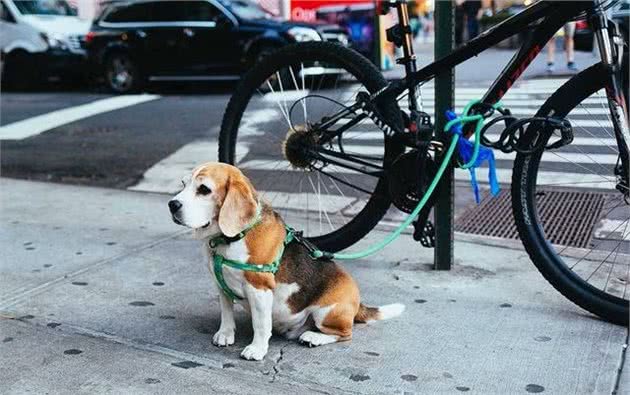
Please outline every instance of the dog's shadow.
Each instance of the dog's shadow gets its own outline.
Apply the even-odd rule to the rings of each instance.
[[[219,329],[221,321],[220,315],[220,311],[209,313],[209,316],[198,316],[190,317],[188,323],[196,332],[205,336],[210,336],[210,340],[215,332]],[[253,335],[253,330],[251,318],[246,312],[236,307],[234,313],[237,330],[237,336],[235,340],[238,344],[239,338],[250,339]]]

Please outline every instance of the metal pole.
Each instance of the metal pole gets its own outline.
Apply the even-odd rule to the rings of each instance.
[[[454,200],[453,196],[454,186],[454,172],[451,165],[444,174],[438,187],[436,203],[434,211],[434,220],[436,231],[436,243],[434,253],[434,270],[450,270],[454,258],[453,243],[454,215]],[[454,32],[454,1],[448,0],[435,0],[435,37],[434,52],[436,61],[449,53],[453,50]],[[447,121],[445,117],[445,110],[454,108],[454,69],[445,69],[435,77],[435,116],[436,134],[443,133],[443,129]]]
[[[374,58],[370,60],[372,60],[379,70],[382,70],[382,65],[381,42],[382,38],[381,33],[381,24],[380,11],[378,8],[379,1],[375,0],[373,2],[375,12],[374,13],[374,31],[373,40]]]

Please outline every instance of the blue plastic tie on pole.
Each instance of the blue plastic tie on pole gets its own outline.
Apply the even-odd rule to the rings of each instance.
[[[495,160],[493,151],[489,148],[483,146],[479,146],[479,153],[473,165],[468,169],[471,177],[471,184],[476,202],[480,204],[480,197],[479,188],[476,176],[476,168],[480,166],[487,159],[489,168],[488,178],[492,195],[496,197],[499,193],[500,189],[497,177],[496,170]],[[462,124],[459,122],[452,125],[450,129],[451,133],[457,134],[461,137],[458,141],[457,146],[458,153],[461,161],[467,164],[472,159],[474,150],[475,143],[463,138]],[[457,119],[457,115],[452,111],[448,110],[445,117],[450,121]]]

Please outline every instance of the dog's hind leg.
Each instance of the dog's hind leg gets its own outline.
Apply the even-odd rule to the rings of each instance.
[[[356,309],[353,304],[347,304],[337,304],[330,306],[322,307],[312,313],[312,317],[316,327],[320,332],[311,331],[311,330],[305,332],[299,337],[299,341],[312,347],[333,343],[339,341],[346,341],[351,339],[352,335],[352,328]]]
[[[359,291],[357,286],[353,279],[343,269],[338,268],[334,282],[334,286],[330,287],[326,291],[310,308],[312,312],[311,316],[317,329],[321,332],[307,331],[300,336],[299,340],[303,343],[313,346],[328,344],[339,341],[346,341],[351,339],[354,319],[358,311],[360,303]]]

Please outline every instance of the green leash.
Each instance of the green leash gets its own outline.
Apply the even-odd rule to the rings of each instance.
[[[311,252],[314,258],[330,257],[334,259],[343,260],[360,259],[373,254],[383,249],[393,241],[409,226],[424,207],[437,186],[451,159],[456,147],[460,136],[455,133],[452,138],[448,149],[444,156],[441,164],[436,173],[435,177],[415,209],[409,215],[403,223],[390,234],[387,238],[373,246],[365,250],[352,253],[329,253],[318,250]],[[449,131],[454,124],[459,123],[463,124],[472,122],[476,122],[475,133],[474,151],[471,160],[467,163],[458,165],[462,168],[466,169],[472,166],[476,161],[479,153],[480,137],[480,133],[483,127],[484,119],[483,115],[468,115],[471,108],[476,104],[482,102],[479,100],[469,102],[463,111],[463,115],[447,123],[444,128],[445,132]],[[500,102],[492,106],[496,109],[500,106]]]
[[[295,231],[291,227],[286,227],[287,234],[277,257],[271,264],[257,265],[227,259],[213,251],[213,265],[214,273],[218,283],[225,295],[233,301],[243,299],[232,291],[226,283],[223,273],[223,265],[228,266],[239,270],[255,272],[274,273],[278,271],[285,248],[290,243],[295,240],[305,244],[311,251],[311,256],[316,259],[327,258],[342,260],[359,259],[373,254],[383,249],[398,237],[412,222],[426,204],[439,182],[450,162],[460,137],[458,134],[453,134],[448,150],[447,150],[433,180],[417,206],[401,225],[396,228],[389,236],[379,243],[365,250],[352,253],[328,253],[312,247],[310,243],[295,235]],[[483,127],[484,115],[468,115],[471,108],[480,101],[472,101],[464,108],[463,115],[448,122],[444,128],[445,132],[449,131],[457,122],[462,124],[476,122],[475,133],[474,150],[471,160],[464,164],[459,164],[459,168],[468,169],[476,162],[479,153],[480,139],[480,133]],[[258,205],[256,217],[252,223],[235,237],[229,238],[221,235],[209,240],[210,247],[214,249],[221,244],[227,244],[242,239],[246,234],[250,230],[262,220],[260,203]],[[501,105],[497,103],[492,107],[497,108]]]

